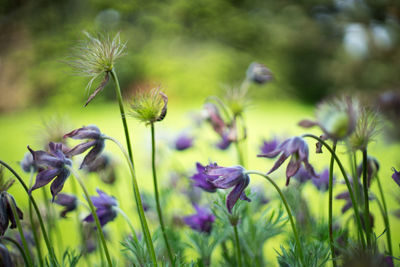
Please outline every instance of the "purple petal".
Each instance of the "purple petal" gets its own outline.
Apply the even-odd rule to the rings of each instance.
[[[305,119],[305,120],[300,121],[298,124],[300,126],[304,128],[310,128],[314,126],[319,125],[314,121],[313,121]]]
[[[265,155],[270,153],[271,152],[275,151],[279,144],[279,140],[278,142],[277,138],[275,138],[270,141],[266,141],[264,140],[262,145],[260,149],[261,151],[261,155]],[[278,151],[275,156],[279,154],[280,151]]]
[[[27,147],[32,154],[34,160],[36,164],[36,165],[43,166],[49,166],[55,168],[59,168],[62,166],[63,162],[59,158],[55,157],[44,151],[38,150],[40,151],[33,151],[29,146]]]
[[[80,169],[84,167],[83,166],[87,165],[94,161],[103,150],[105,146],[104,140],[98,140],[93,148],[85,157],[81,164]]]
[[[273,167],[272,167],[268,173],[269,174],[273,172],[281,166],[288,157],[287,155],[283,153],[280,157],[275,163]]]
[[[71,131],[71,132],[64,135],[64,138],[68,138],[67,137],[75,139],[93,139],[97,140],[101,138],[101,133],[98,127],[94,125],[90,125],[85,127],[84,127]]]
[[[249,183],[249,179],[245,179],[240,183],[236,185],[233,189],[228,195],[226,201],[226,205],[229,212],[230,214],[232,210],[232,209],[238,200],[242,195],[244,190],[248,185]],[[247,200],[247,197],[246,198]]]
[[[400,186],[400,172],[398,171],[394,168],[391,169],[394,171],[394,172],[392,176],[393,180]]]
[[[58,176],[52,183],[51,186],[51,192],[53,197],[52,200],[54,202],[55,197],[62,189],[66,180],[69,176],[70,175],[70,171],[67,169],[62,169],[61,173]]]
[[[68,151],[67,154],[70,157],[72,157],[80,154],[83,153],[91,147],[95,145],[97,142],[97,140],[93,140],[91,141],[85,142],[77,145]]]
[[[34,186],[29,190],[30,192],[38,188],[42,187],[46,185],[54,178],[59,175],[62,171],[62,169],[48,169],[39,172],[36,177],[36,180]]]
[[[287,178],[286,182],[286,186],[288,186],[290,181],[290,178],[296,174],[299,169],[301,165],[301,161],[298,159],[296,159],[295,155],[293,155],[287,167],[286,172],[286,178]]]

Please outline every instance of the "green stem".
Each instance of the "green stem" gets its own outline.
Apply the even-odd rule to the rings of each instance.
[[[158,188],[157,176],[156,171],[156,165],[155,161],[156,161],[155,140],[155,132],[154,123],[151,123],[151,132],[152,154],[152,169],[153,179],[154,189],[156,204],[157,212],[162,232],[164,240],[168,254],[169,259],[172,264],[174,263],[173,255],[168,239],[166,232],[162,213]]]
[[[42,256],[40,240],[37,231],[36,224],[34,221],[33,217],[32,202],[30,198],[29,199],[29,217],[32,231],[34,239],[36,245],[37,255],[40,267],[44,266],[43,265],[43,260]],[[30,180],[29,184],[31,187],[33,178],[34,173],[33,169],[31,169],[30,174]]]
[[[113,266],[104,235],[101,225],[94,206],[92,201],[86,188],[82,180],[78,174],[73,168],[66,165],[66,166],[77,180],[81,187],[85,195],[87,201],[91,210],[91,213],[95,221],[96,227],[100,237],[106,257],[109,267]]]
[[[119,213],[120,213],[127,223],[132,233],[133,238],[138,242],[138,239],[136,233],[132,224],[129,218],[126,214],[122,209],[118,207],[114,207],[115,210]]]
[[[119,105],[124,131],[126,139],[128,154],[129,154],[129,158],[133,166],[134,166],[132,148],[131,149],[131,144],[128,127],[126,119],[126,113],[125,113],[121,91],[117,75],[114,69],[114,67],[110,72],[115,84],[115,89]]]
[[[329,232],[330,244],[332,259],[333,266],[335,267],[337,266],[334,246],[333,233],[333,205],[333,176],[334,162],[334,158],[332,154],[331,156],[329,174]],[[335,154],[336,151],[336,146],[337,142],[333,140],[333,144],[332,149]]]
[[[131,160],[130,159],[128,154],[121,144],[115,139],[111,137],[105,136],[104,138],[109,140],[115,143],[120,149],[123,154],[124,155],[129,167],[131,173],[134,193],[136,204],[138,211],[140,220],[146,243],[147,247],[152,259],[154,267],[155,266],[157,266],[157,261],[153,243],[151,237],[146,218],[144,212],[140,194],[138,185],[137,183],[135,171]]]
[[[29,266],[29,262],[27,257],[24,251],[24,250],[18,242],[13,239],[6,236],[2,236],[1,238],[0,236],[0,240],[6,240],[12,243],[16,246],[23,258],[26,266]]]
[[[15,170],[6,163],[4,161],[0,160],[0,164],[1,164],[7,168],[17,179],[21,184],[28,195],[30,200],[32,203],[38,218],[41,230],[43,234],[43,237],[49,253],[51,262],[55,265],[57,265],[57,259],[55,255],[54,250],[49,240],[40,212],[36,203],[36,202],[33,197],[29,192],[29,190],[22,178],[21,178]]]
[[[33,267],[34,266],[33,263],[29,249],[20,221],[15,204],[14,200],[11,196],[6,193],[8,202],[10,205],[13,215],[14,216],[18,231],[20,235],[24,250],[25,250],[25,254],[27,258],[28,264],[28,265]]]
[[[341,162],[334,151],[332,149],[325,141],[318,137],[314,135],[310,134],[306,134],[302,136],[305,137],[309,137],[314,139],[321,143],[324,147],[328,149],[328,150],[334,158],[340,169],[345,181],[352,202],[352,206],[354,210],[356,221],[360,236],[363,248],[365,248],[365,241],[362,228],[359,211],[357,205],[355,201],[353,190],[352,190],[350,182],[347,175]]]
[[[376,178],[378,183],[379,190],[383,206],[383,212],[384,210],[383,216],[387,233],[387,243],[389,251],[389,255],[392,256],[393,256],[392,244],[391,239],[391,233],[389,219],[386,202],[385,199],[383,190],[378,174],[376,174]]]
[[[363,180],[364,200],[364,216],[366,236],[368,248],[372,247],[371,246],[371,230],[370,221],[369,200],[368,183],[367,170],[367,166],[368,162],[367,151],[365,148],[362,152],[363,152]]]
[[[280,196],[283,203],[286,209],[291,225],[293,233],[294,234],[298,249],[301,259],[302,265],[305,266],[304,263],[304,256],[301,244],[297,230],[291,211],[286,199],[283,194],[283,193],[275,182],[268,176],[263,173],[256,171],[248,171],[245,173],[250,174],[255,174],[263,177],[271,183],[277,191]]]
[[[237,225],[235,225],[233,226],[235,237],[236,249],[237,253],[236,253],[237,255],[238,267],[242,267],[242,259],[240,245],[239,238],[238,234]]]

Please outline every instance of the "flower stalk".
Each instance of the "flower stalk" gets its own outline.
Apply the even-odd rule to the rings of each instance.
[[[240,244],[238,232],[237,227],[237,225],[233,225],[234,232],[235,238],[235,243],[236,243],[235,245],[237,253],[236,252],[237,256],[238,266],[241,267],[242,267],[242,258]]]
[[[157,178],[155,162],[156,161],[155,140],[155,130],[154,123],[150,123],[151,128],[151,132],[152,152],[152,167],[153,181],[157,212],[165,244],[170,262],[173,264],[174,262],[173,254],[169,243],[165,228],[160,201]]]
[[[367,168],[368,160],[367,153],[367,149],[363,149],[362,154],[363,152],[363,180],[364,200],[364,215],[365,227],[367,243],[368,248],[372,247],[371,246],[371,228],[370,221],[369,200],[368,187]]]
[[[383,207],[382,212],[383,217],[385,225],[386,231],[387,243],[390,257],[391,256],[393,256],[393,252],[391,238],[391,233],[389,219],[386,202],[384,195],[383,189],[378,175],[377,173],[376,176],[375,175],[377,181],[381,199]]]
[[[337,266],[336,262],[336,258],[334,246],[333,233],[333,224],[332,220],[333,216],[333,176],[334,162],[334,158],[332,154],[331,156],[329,172],[329,213],[328,217],[329,223],[328,221],[329,227],[329,233],[330,245],[332,261],[334,267],[336,267]],[[336,148],[337,142],[333,141],[332,149],[334,153],[336,152]]]

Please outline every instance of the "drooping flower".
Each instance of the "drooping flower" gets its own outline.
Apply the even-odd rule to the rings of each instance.
[[[273,80],[273,76],[271,71],[264,65],[260,63],[254,62],[252,63],[251,63],[247,70],[246,75],[247,79],[251,81],[259,84],[263,84]]]
[[[277,138],[275,137],[271,140],[265,140],[264,138],[262,145],[260,147],[261,154],[266,154],[271,152],[275,150],[279,144],[279,142]]]
[[[34,151],[28,145],[28,148],[32,154],[35,162],[39,169],[34,186],[28,191],[31,192],[36,189],[44,186],[54,179],[51,185],[52,200],[54,201],[55,196],[61,191],[67,178],[70,176],[70,172],[67,166],[72,166],[72,161],[64,154],[62,150],[63,146],[61,143],[57,143],[49,142],[49,152],[38,150],[40,151]]]
[[[319,178],[312,178],[312,182],[317,189],[323,192],[327,191],[329,187],[329,169],[326,168],[319,176]],[[335,177],[333,177],[333,182],[335,181]]]
[[[55,203],[59,205],[64,207],[60,214],[61,217],[66,218],[66,214],[70,212],[75,210],[77,208],[77,204],[78,200],[77,199],[74,195],[59,193],[55,201]]]
[[[0,265],[3,266],[14,266],[11,257],[10,253],[6,246],[1,243],[0,244]]]
[[[103,153],[98,156],[97,156],[95,160],[90,162],[82,168],[86,171],[90,173],[97,173],[102,181],[107,184],[113,184],[116,180],[115,163],[111,156]]]
[[[215,220],[215,216],[211,213],[206,208],[198,206],[197,204],[194,204],[194,208],[196,209],[196,214],[189,216],[184,217],[183,220],[188,226],[195,230],[199,232],[210,234],[210,233],[212,229],[212,225]]]
[[[174,146],[176,150],[181,151],[185,150],[193,146],[193,138],[187,135],[183,134],[181,134],[175,141],[175,142]]]
[[[217,188],[212,182],[212,181],[216,179],[214,176],[209,176],[211,175],[206,174],[206,167],[201,164],[202,163],[196,162],[196,167],[197,173],[192,176],[191,177],[191,178],[194,182],[193,186],[199,187],[206,191],[211,193],[216,192]]]
[[[393,167],[392,169],[394,173],[393,173],[392,177],[395,182],[400,186],[400,171],[398,171]]]
[[[93,204],[96,208],[96,213],[99,219],[101,227],[102,227],[109,222],[115,219],[117,215],[117,211],[113,208],[118,206],[117,200],[113,197],[108,195],[104,192],[98,189],[96,190],[99,196],[95,196],[91,197]],[[93,214],[89,214],[84,220],[86,222],[94,222]]]
[[[11,222],[10,228],[12,229],[16,228],[16,220],[11,207],[10,201],[12,201],[16,209],[19,219],[23,219],[23,214],[16,204],[16,203],[12,195],[10,195],[7,191],[4,191],[0,192],[0,236],[3,236],[9,225]]]
[[[226,201],[226,205],[229,212],[231,213],[232,209],[238,200],[238,199],[245,200],[249,202],[251,201],[246,195],[244,191],[249,184],[250,180],[249,176],[246,174],[246,170],[241,166],[225,167],[217,166],[217,164],[211,164],[206,166],[205,173],[209,176],[213,177],[213,180],[209,179],[207,180],[217,188],[226,189],[233,187],[232,191],[228,195]]]
[[[299,125],[306,128],[318,125],[327,137],[333,140],[341,140],[351,135],[354,131],[356,127],[358,118],[359,106],[358,101],[349,97],[343,97],[325,101],[319,104],[316,111],[316,121],[302,120]]]
[[[264,157],[271,158],[275,157],[280,154],[281,154],[280,158],[276,161],[273,167],[269,170],[268,174],[273,172],[280,167],[289,156],[292,156],[286,170],[286,185],[289,185],[290,178],[296,174],[300,168],[302,162],[304,165],[305,169],[309,172],[311,176],[318,177],[313,168],[308,162],[308,158],[309,152],[307,143],[303,139],[299,137],[293,137],[288,139],[283,142],[274,150],[268,153],[258,155],[258,157]]]
[[[83,127],[72,131],[64,135],[64,139],[68,137],[74,139],[82,140],[83,139],[90,139],[83,143],[77,145],[65,153],[70,157],[72,157],[83,153],[90,148],[92,148],[84,158],[81,164],[80,168],[94,161],[103,150],[105,145],[104,135],[100,131],[98,127],[94,125],[88,125],[90,126]]]
[[[369,156],[368,155],[367,162],[367,186],[370,187],[370,184],[372,179],[376,174],[379,170],[380,165],[376,158]],[[361,178],[363,174],[363,163],[362,163],[358,165],[357,170],[357,174],[359,178]]]
[[[36,172],[37,171],[37,167],[33,158],[32,154],[28,152],[25,153],[24,157],[20,163],[20,165],[23,170],[23,171],[28,173],[32,171],[32,172]]]

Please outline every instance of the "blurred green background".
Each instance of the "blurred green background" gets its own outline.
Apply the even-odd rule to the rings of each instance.
[[[349,91],[360,94],[374,103],[384,91],[398,92],[400,87],[400,2],[395,0],[366,1],[324,0],[242,1],[234,0],[164,1],[48,0],[0,0],[0,157],[17,168],[28,144],[37,149],[43,145],[43,125],[56,118],[68,118],[63,127],[68,131],[83,125],[96,124],[110,135],[124,141],[114,90],[111,83],[85,108],[87,78],[74,76],[70,67],[66,64],[74,46],[85,37],[83,31],[113,35],[120,31],[122,40],[127,42],[126,55],[118,61],[116,68],[124,95],[128,101],[135,90],[145,87],[162,85],[170,98],[168,115],[157,133],[161,150],[167,150],[169,138],[192,123],[190,118],[185,115],[189,110],[199,110],[208,95],[222,95],[225,87],[240,85],[249,64],[254,61],[265,64],[274,74],[274,81],[264,86],[252,85],[250,93],[255,100],[247,114],[249,130],[249,168],[263,170],[272,167],[272,162],[255,158],[261,139],[276,134],[281,136],[304,133],[296,124],[300,119],[313,116],[313,105],[325,97]],[[399,207],[394,196],[399,192],[390,178],[392,165],[400,169],[399,142],[389,143],[382,138],[372,144],[371,152],[381,163],[381,178],[387,191],[389,211]],[[228,155],[198,146],[197,155],[188,153],[170,158],[167,151],[161,175],[165,180],[161,183],[167,186],[168,168],[175,166],[174,159],[188,168],[194,168],[194,161],[206,162],[211,158],[226,165],[236,161],[235,154],[231,149]],[[130,119],[139,172],[141,186],[151,192],[148,129]],[[392,215],[393,245],[398,256],[400,235],[396,230],[400,225]],[[311,161],[320,170],[328,164],[327,156],[323,155],[324,161],[312,153]],[[190,206],[169,207],[174,214],[190,214]],[[131,195],[124,179],[117,181],[122,194]],[[317,192],[310,187],[306,192],[307,197],[317,200]],[[379,216],[376,230],[379,235],[383,229],[383,223]],[[90,179],[91,193],[98,185],[96,180]],[[26,198],[21,194],[15,194],[26,208]],[[217,141],[209,130],[203,138]],[[72,227],[70,222],[62,221],[62,227]],[[111,146],[106,149],[117,155],[118,151]],[[106,191],[118,190],[101,184]],[[280,186],[284,184],[282,171],[276,178],[281,177]],[[340,211],[341,203],[334,207],[337,215]],[[278,243],[273,243],[269,252],[278,247]],[[119,240],[112,239],[118,251]],[[69,245],[78,240],[63,240]],[[275,253],[267,256],[274,262]],[[267,193],[273,193],[272,189],[265,186]],[[121,176],[127,175],[127,170],[121,170]],[[374,213],[379,214],[378,208],[373,206]],[[18,185],[11,189],[19,193]],[[377,192],[377,186],[373,185],[373,191]],[[313,207],[317,213],[321,207]],[[67,181],[66,190],[71,188]],[[117,223],[109,227],[117,228]]]

